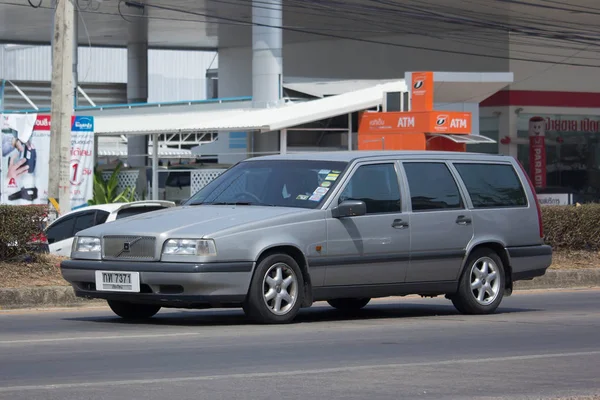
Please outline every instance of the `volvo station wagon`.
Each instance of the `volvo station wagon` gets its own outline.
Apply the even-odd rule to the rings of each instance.
[[[300,309],[322,301],[346,312],[360,310],[374,298],[405,295],[446,296],[462,314],[485,314],[495,312],[504,297],[512,293],[513,282],[544,275],[552,260],[552,248],[545,244],[539,203],[529,178],[518,161],[508,156],[453,152],[351,151],[343,152],[280,155],[252,158],[235,164],[179,206],[97,226],[76,233],[70,259],[62,262],[60,271],[79,297],[106,299],[111,309],[123,319],[152,318],[161,308],[242,308],[249,317],[261,323],[285,323],[293,321]]]

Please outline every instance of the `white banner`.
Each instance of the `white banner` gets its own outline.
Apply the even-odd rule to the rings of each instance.
[[[0,121],[2,150],[0,157],[1,162],[0,187],[0,203],[15,205],[48,204],[48,187],[50,174],[58,174],[59,165],[50,165],[50,115],[30,114],[3,114]],[[87,201],[93,196],[94,140],[94,124],[93,117],[73,116],[72,123],[71,144],[71,210],[87,205]]]
[[[537,194],[538,202],[542,205],[569,205],[573,204],[572,194],[558,193],[556,194]]]

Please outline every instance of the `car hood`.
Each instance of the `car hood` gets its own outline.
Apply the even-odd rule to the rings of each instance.
[[[177,207],[133,216],[87,229],[78,233],[78,236],[102,236],[111,235],[154,236],[173,237],[180,234],[182,238],[189,237],[200,237],[235,227],[287,215],[307,212],[312,210],[296,208],[251,206],[230,206],[201,205]]]

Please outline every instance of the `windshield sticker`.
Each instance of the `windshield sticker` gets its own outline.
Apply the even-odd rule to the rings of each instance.
[[[336,174],[330,173],[325,178],[325,180],[330,181],[334,181],[338,179],[339,175],[340,174]]]
[[[332,171],[330,170],[320,170],[318,174],[321,175],[326,175],[330,173]]]
[[[296,199],[299,200],[306,200],[310,197],[307,195],[303,195],[301,194],[297,196]]]
[[[311,201],[317,201],[317,202],[321,200],[324,196],[324,194],[314,194],[308,199]]]
[[[329,181],[324,181],[319,185],[322,187],[323,187],[327,188],[331,186],[331,182]]]
[[[338,174],[338,175],[342,172],[340,171],[335,170],[330,172],[333,174]]]
[[[317,187],[313,193],[313,195],[320,194],[320,195],[324,195],[328,192],[329,188],[323,187]]]

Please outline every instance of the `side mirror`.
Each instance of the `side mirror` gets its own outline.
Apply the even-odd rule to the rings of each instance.
[[[332,209],[332,214],[333,218],[340,218],[357,216],[361,216],[366,214],[366,206],[365,202],[358,200],[348,200],[343,202],[336,207]]]

